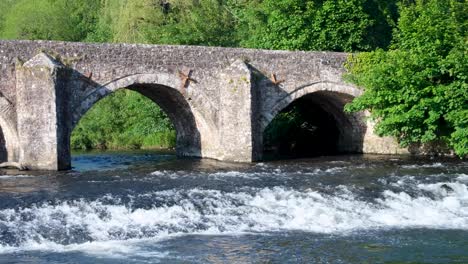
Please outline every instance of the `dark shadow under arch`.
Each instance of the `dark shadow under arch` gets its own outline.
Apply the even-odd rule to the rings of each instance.
[[[263,159],[272,159],[297,158],[339,154],[344,153],[358,153],[362,152],[363,139],[365,132],[365,128],[362,117],[358,114],[348,114],[343,111],[345,104],[351,101],[353,97],[347,94],[330,91],[317,91],[312,93],[306,94],[298,98],[282,109],[268,125],[263,132]]]
[[[5,137],[2,129],[0,127],[0,163],[7,162],[8,160],[8,150],[7,150]]]

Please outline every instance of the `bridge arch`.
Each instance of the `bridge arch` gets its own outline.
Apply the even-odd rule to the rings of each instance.
[[[72,124],[72,130],[88,110],[100,100],[110,94],[121,89],[127,89],[135,91],[147,97],[160,106],[163,111],[165,112],[172,122],[176,130],[176,151],[179,156],[201,156],[201,148],[200,133],[198,128],[197,119],[200,124],[200,116],[191,106],[183,93],[185,88],[174,88],[183,86],[181,81],[170,74],[166,73],[158,73],[156,74],[135,74],[116,79],[102,86],[96,87],[82,97],[79,106],[73,113]]]
[[[344,113],[344,106],[362,93],[362,91],[355,87],[331,82],[319,82],[300,87],[280,98],[276,102],[268,111],[264,111],[260,118],[261,144],[262,148],[264,148],[265,133],[274,119],[283,111],[288,111],[293,107],[300,105],[302,109],[307,109],[308,121],[313,120],[316,126],[324,126],[321,128],[326,130],[317,140],[322,144],[327,144],[331,149],[335,149],[330,153],[361,153],[363,148],[363,143],[366,130],[365,118],[362,113]]]

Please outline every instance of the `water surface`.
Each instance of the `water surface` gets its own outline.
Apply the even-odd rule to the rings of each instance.
[[[0,263],[468,263],[468,162],[457,160],[439,160],[386,156],[341,156],[250,164],[223,163],[211,160],[177,159],[171,152],[133,152],[81,153],[73,157],[74,170],[69,172],[33,172],[1,171],[0,176]]]

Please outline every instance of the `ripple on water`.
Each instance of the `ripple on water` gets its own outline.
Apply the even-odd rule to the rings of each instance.
[[[280,240],[295,232],[307,237],[335,239],[343,243],[373,232],[388,232],[394,234],[408,230],[450,230],[468,232],[468,175],[444,163],[414,164],[398,160],[378,163],[333,160],[322,163],[262,163],[246,166],[232,165],[213,168],[217,163],[203,164],[199,161],[178,166],[167,164],[153,165],[136,172],[129,170],[78,172],[68,175],[42,176],[38,178],[26,175],[8,175],[0,176],[0,187],[14,183],[42,182],[41,185],[54,186],[54,193],[41,189],[0,198],[33,202],[21,202],[20,206],[4,207],[0,212],[0,254],[18,253],[27,251],[54,252],[84,252],[91,255],[122,257],[130,255],[142,255],[164,259],[173,253],[164,249],[158,250],[168,241],[182,241],[189,236],[195,241],[204,239],[199,236],[222,237],[232,242],[237,237],[257,237],[273,235],[272,240]],[[378,242],[365,244],[362,248],[367,251],[382,252],[388,250]],[[265,238],[259,247],[269,249]],[[302,243],[292,239],[288,244]],[[315,242],[309,241],[306,247],[313,246]],[[397,244],[406,242],[400,239]]]

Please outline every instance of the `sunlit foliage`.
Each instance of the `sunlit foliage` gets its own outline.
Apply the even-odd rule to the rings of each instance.
[[[356,84],[365,88],[365,93],[348,106],[348,110],[355,111],[367,109],[371,111],[373,117],[377,122],[376,130],[378,134],[396,137],[403,147],[415,143],[429,143],[442,140],[450,145],[460,157],[468,155],[468,6],[467,1],[445,0],[418,0],[401,6],[401,17],[394,35],[394,41],[390,51],[379,50],[368,53],[361,53],[351,58],[348,65],[350,72],[348,79]]]
[[[99,5],[97,1],[89,0],[72,1],[62,0],[36,0],[32,1],[28,0],[11,1],[5,0],[11,4],[7,8],[6,14],[0,15],[0,19],[3,19],[1,30],[1,34],[2,38],[13,39],[31,39],[58,40],[77,41],[85,39],[87,35],[93,30],[93,25],[96,20],[97,10],[99,9]]]
[[[390,42],[391,27],[396,17],[394,9],[396,1],[388,1],[384,4],[380,1],[356,0],[337,0],[313,1],[291,0],[266,0],[252,2],[246,5],[245,11],[240,13],[240,21],[244,23],[240,24],[241,45],[254,48],[300,50],[317,50],[350,51],[369,50],[379,47],[385,48]]]
[[[120,90],[106,97],[96,104],[82,119],[73,132],[71,140],[72,147],[76,149],[109,149],[122,148],[137,149],[143,147],[151,147],[155,146],[164,147],[171,147],[175,145],[175,132],[171,122],[169,119],[153,101],[136,92],[128,90]]]

